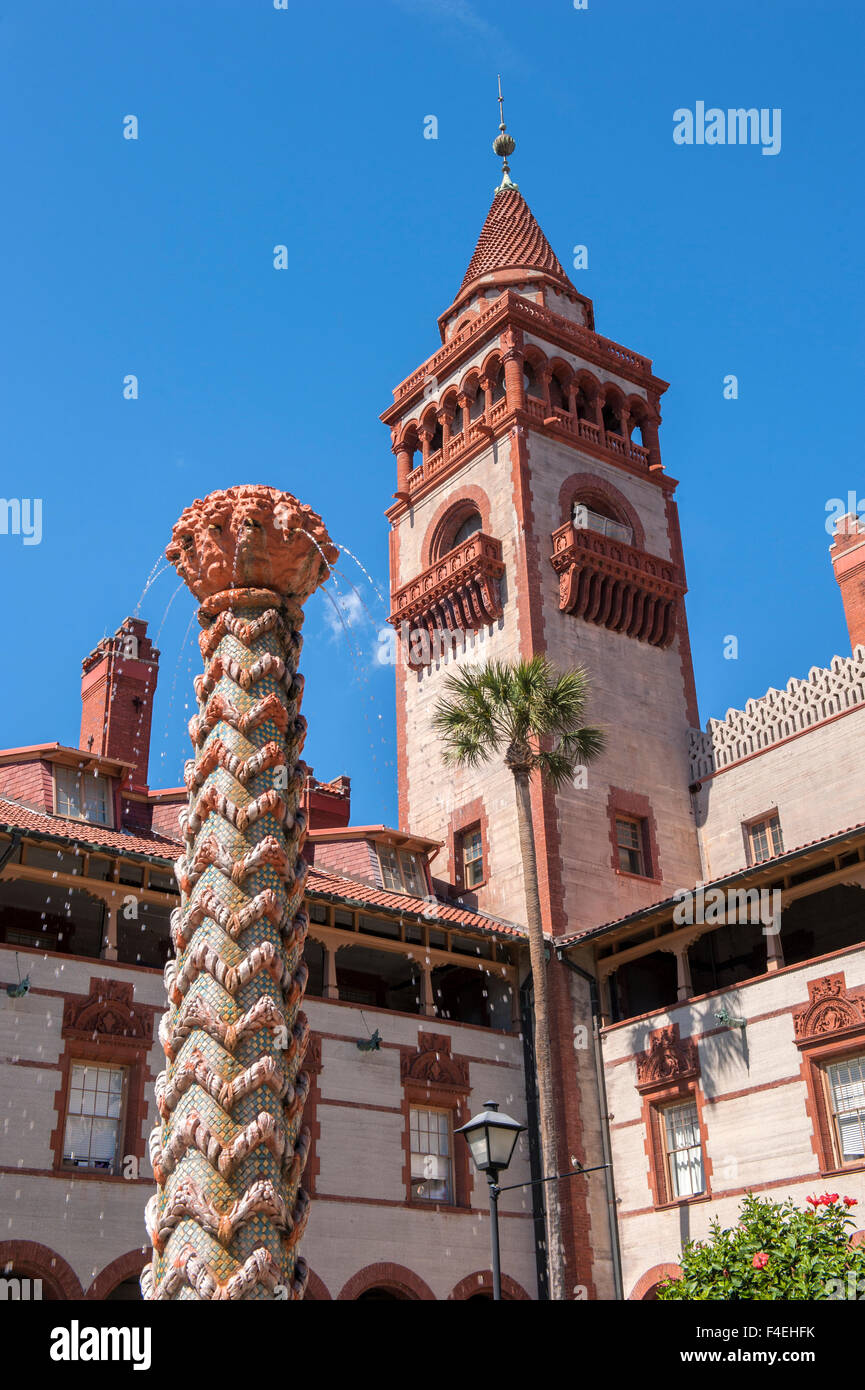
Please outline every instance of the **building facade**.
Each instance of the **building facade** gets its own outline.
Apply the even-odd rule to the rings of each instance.
[[[487,1197],[454,1130],[490,1096],[529,1126],[508,1178],[527,1186],[502,1198],[502,1257],[507,1298],[544,1297],[543,1220],[538,1175],[524,875],[512,778],[504,766],[444,771],[431,721],[447,675],[459,663],[547,656],[556,667],[586,666],[593,688],[588,720],[608,730],[606,750],[564,789],[532,788],[552,1016],[560,1172],[609,1165],[560,1183],[569,1298],[651,1298],[688,1239],[732,1219],[746,1190],[800,1199],[827,1183],[865,1203],[865,824],[862,795],[865,730],[865,540],[855,517],[838,523],[831,554],[850,629],[852,653],[700,728],[685,611],[686,584],[675,492],[661,458],[660,401],[667,387],[647,357],[597,333],[592,302],[576,290],[506,169],[457,295],[438,320],[438,342],[383,412],[396,460],[396,490],[388,509],[396,678],[399,826],[351,826],[349,779],[307,780],[307,984],[311,1218],[304,1242],[312,1299],[489,1297]],[[84,661],[80,748],[46,744],[0,753],[0,1201],[4,1215],[0,1259],[14,1275],[42,1279],[46,1297],[134,1297],[145,1256],[143,1206],[153,1181],[146,1150],[163,1058],[158,1036],[185,788],[150,789],[146,768],[159,658],[140,619],[129,619]]]

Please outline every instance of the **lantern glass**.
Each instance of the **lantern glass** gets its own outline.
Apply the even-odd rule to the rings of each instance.
[[[486,1102],[484,1111],[472,1119],[457,1132],[463,1134],[469,1146],[473,1162],[478,1170],[493,1175],[508,1167],[519,1135],[526,1127],[508,1115],[499,1112],[496,1102]]]

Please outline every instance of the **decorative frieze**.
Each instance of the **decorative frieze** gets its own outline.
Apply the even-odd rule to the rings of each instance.
[[[812,668],[806,679],[790,679],[784,691],[772,688],[761,698],[748,701],[742,710],[730,709],[723,720],[709,719],[705,730],[689,730],[689,755],[692,781],[696,781],[793,736],[865,704],[865,646],[859,645],[848,658],[836,656],[827,668]]]

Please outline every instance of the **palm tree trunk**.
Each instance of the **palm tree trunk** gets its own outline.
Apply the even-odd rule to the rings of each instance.
[[[516,790],[518,829],[526,892],[527,924],[534,999],[534,1050],[538,1086],[543,1178],[551,1178],[557,1171],[558,1155],[557,1132],[553,1093],[553,1081],[544,936],[542,922],[531,808],[529,772],[512,767]],[[543,1183],[551,1299],[560,1301],[566,1298],[564,1275],[560,1205],[555,1181]]]
[[[309,1082],[302,1069],[309,1028],[301,1008],[307,973],[302,957],[308,921],[303,910],[305,817],[300,807],[305,767],[299,760],[306,729],[299,712],[303,679],[297,673],[303,601],[324,569],[314,552],[311,567],[300,563],[311,546],[281,520],[295,506],[304,538],[313,523],[290,495],[261,487],[214,494],[185,512],[167,554],[202,602],[200,643],[206,671],[195,682],[199,713],[189,724],[196,757],[184,769],[190,802],[180,821],[188,848],[175,867],[183,899],[171,918],[176,956],[164,969],[169,1005],[159,1029],[168,1064],[155,1083],[159,1118],[149,1146],[158,1189],[145,1210],[154,1256],[141,1277],[143,1296],[160,1300],[282,1300],[303,1298],[307,1270],[297,1250],[309,1202],[299,1184],[310,1139],[301,1122]]]

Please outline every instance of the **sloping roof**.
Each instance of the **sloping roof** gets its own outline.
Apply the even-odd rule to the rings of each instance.
[[[571,283],[525,200],[517,190],[508,188],[497,190],[460,289],[460,293],[481,277],[505,270],[531,270],[544,273],[572,290]]]
[[[444,927],[463,927],[520,939],[525,938],[526,932],[516,925],[438,900],[428,900],[382,890],[371,884],[329,873],[311,867],[307,881],[308,892],[313,895],[331,898],[358,906],[368,906],[394,913],[415,915],[430,923],[434,922]]]
[[[102,849],[125,855],[144,855],[173,863],[183,850],[182,843],[152,832],[117,830],[94,823],[49,814],[0,798],[0,831],[22,830],[30,834],[61,840],[87,848]]]
[[[756,876],[767,877],[788,863],[807,855],[809,851],[830,847],[834,843],[859,835],[865,830],[864,821],[767,858],[756,865],[750,865],[702,884],[704,892],[727,884],[731,885]],[[554,944],[559,949],[585,941],[618,927],[637,923],[644,918],[663,909],[671,909],[681,901],[681,895],[658,900],[620,918],[556,938]],[[696,891],[696,887],[688,891]]]
[[[144,831],[132,832],[118,831],[92,823],[46,814],[7,800],[0,798],[0,832],[12,833],[16,828],[28,834],[89,849],[112,851],[125,855],[144,855],[152,859],[160,859],[170,866],[184,851],[184,843],[161,835]],[[518,939],[526,934],[516,925],[437,900],[433,901],[381,890],[371,884],[325,872],[310,865],[307,888],[309,894],[355,906],[374,908],[387,912],[421,918],[428,923],[436,923],[444,927],[461,927]]]

